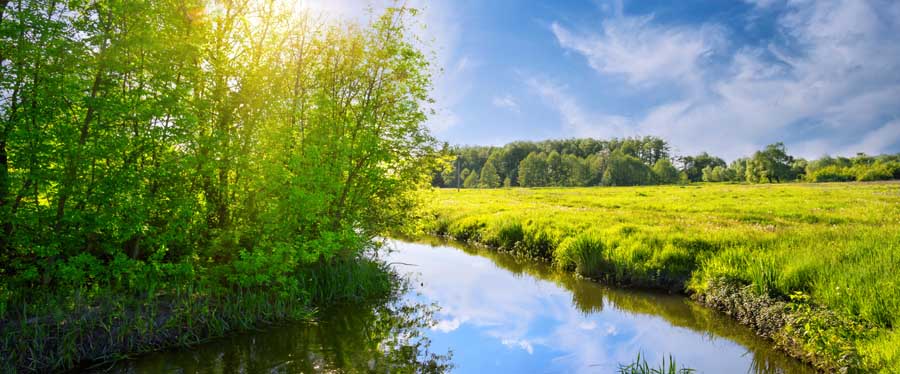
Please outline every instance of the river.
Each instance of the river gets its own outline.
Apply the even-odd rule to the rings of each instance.
[[[682,365],[703,373],[813,373],[810,368],[772,349],[771,344],[727,317],[701,307],[683,296],[608,287],[556,271],[544,264],[522,261],[497,252],[431,239],[420,242],[391,240],[392,251],[381,256],[409,280],[408,291],[395,298],[365,305],[342,306],[321,311],[319,322],[281,325],[250,333],[237,334],[188,349],[159,352],[120,362],[112,368],[113,372],[257,373],[343,371],[408,372],[449,371],[461,373],[615,373],[620,364],[631,363],[640,352],[653,366],[669,355]]]

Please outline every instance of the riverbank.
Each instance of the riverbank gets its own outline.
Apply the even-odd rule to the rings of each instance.
[[[57,371],[100,364],[143,353],[174,347],[186,347],[234,332],[282,322],[315,319],[317,309],[339,302],[356,301],[385,296],[394,291],[398,283],[393,273],[382,263],[361,259],[338,260],[297,267],[291,278],[248,287],[213,275],[228,269],[190,266],[189,278],[156,279],[152,286],[140,290],[118,287],[78,289],[70,293],[33,292],[27,299],[16,302],[17,310],[8,310],[0,324],[0,372],[41,371]]]
[[[893,276],[900,267],[900,221],[900,184],[864,184],[850,183],[819,185],[792,184],[774,185],[711,185],[619,188],[456,190],[436,190],[426,231],[552,262],[555,266],[606,282],[684,292],[740,319],[740,307],[750,304],[749,294],[781,313],[769,323],[758,322],[758,332],[773,339],[783,350],[824,370],[861,370],[890,372],[900,367],[900,336],[892,330],[900,312],[900,294]],[[727,301],[738,290],[748,296]]]
[[[388,251],[378,253],[404,280],[404,291],[384,301],[338,305],[321,311],[315,323],[291,323],[230,336],[186,349],[173,349],[121,361],[105,372],[109,373],[154,372],[192,372],[242,367],[246,372],[438,372],[479,373],[487,370],[500,373],[529,372],[588,372],[613,373],[632,366],[639,354],[653,369],[664,360],[705,373],[742,373],[759,371],[799,374],[813,373],[811,368],[772,349],[772,344],[723,314],[701,306],[679,295],[605,286],[553,268],[543,261],[529,261],[496,251],[425,237],[389,240]]]

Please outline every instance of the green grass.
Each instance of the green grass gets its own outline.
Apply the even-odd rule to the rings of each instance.
[[[900,369],[900,335],[894,330],[900,319],[900,183],[831,183],[758,185],[714,184],[682,186],[544,189],[436,190],[432,202],[430,232],[459,240],[478,242],[547,261],[585,276],[615,283],[679,290],[703,295],[717,279],[749,286],[756,294],[808,306],[813,310],[825,309],[875,332],[863,334],[845,331],[843,324],[826,323],[812,317],[798,334],[807,359],[814,360],[821,368],[839,367],[848,355],[859,356],[852,364],[864,368],[891,370]]]
[[[196,274],[192,278],[169,280],[153,290],[126,291],[120,288],[100,287],[34,292],[24,299],[15,301],[16,309],[7,310],[0,323],[0,372],[37,371],[54,371],[76,368],[92,362],[99,364],[146,352],[172,347],[183,347],[203,342],[234,331],[252,329],[265,324],[294,320],[307,320],[315,318],[316,309],[341,302],[356,302],[387,296],[401,285],[385,264],[365,259],[335,259],[298,267],[293,275],[296,287],[286,287],[273,284],[249,287],[219,282]]]

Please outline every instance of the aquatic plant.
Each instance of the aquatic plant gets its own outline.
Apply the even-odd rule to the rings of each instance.
[[[671,355],[663,357],[662,361],[658,367],[650,365],[646,360],[646,356],[642,356],[640,352],[634,360],[634,361],[626,365],[620,364],[618,368],[618,374],[688,374],[696,372],[692,369],[683,367],[678,367],[675,360]]]

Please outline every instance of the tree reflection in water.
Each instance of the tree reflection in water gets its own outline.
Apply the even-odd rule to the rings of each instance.
[[[120,363],[112,372],[264,373],[325,372],[438,373],[452,370],[451,353],[438,354],[430,351],[430,341],[424,332],[435,325],[434,315],[440,308],[436,305],[419,304],[394,295],[390,300],[354,305],[342,305],[320,311],[318,322],[271,326],[264,331],[231,336],[190,349],[156,353],[130,361]]]

